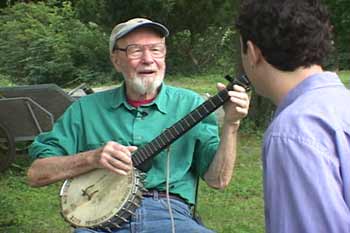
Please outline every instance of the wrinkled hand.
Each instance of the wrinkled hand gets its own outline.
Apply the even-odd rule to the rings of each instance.
[[[250,101],[249,97],[244,88],[238,85],[234,85],[233,90],[228,92],[230,99],[225,103],[223,107],[225,114],[224,120],[224,124],[236,125],[239,124],[241,119],[245,117],[248,113]],[[217,85],[217,89],[220,91],[226,88],[225,84],[219,83]]]
[[[132,163],[131,156],[132,152],[136,151],[138,147],[132,146],[125,146],[113,141],[109,141],[103,146],[95,151],[95,162],[97,163],[97,167],[102,168],[106,168],[115,173],[122,175],[126,175],[132,168]]]

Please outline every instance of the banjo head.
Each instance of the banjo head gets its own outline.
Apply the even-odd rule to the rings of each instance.
[[[141,191],[143,187],[142,183],[139,179],[139,172],[135,169],[131,170],[126,176],[119,175],[105,169],[97,169],[87,173],[65,181],[61,189],[60,195],[61,197],[61,213],[67,222],[76,227],[85,227],[89,228],[98,227],[104,227],[112,222],[116,222],[111,226],[115,226],[125,221],[128,216],[134,211],[142,199],[142,195]],[[131,207],[131,210],[125,211],[125,207]]]

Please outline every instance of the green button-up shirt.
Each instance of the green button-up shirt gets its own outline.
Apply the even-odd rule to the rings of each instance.
[[[201,104],[204,100],[197,94],[189,90],[168,86],[163,84],[160,93],[152,103],[135,108],[127,103],[123,85],[114,89],[100,92],[80,98],[72,104],[55,124],[52,131],[43,133],[36,137],[28,152],[33,158],[70,155],[98,148],[105,143],[112,140],[124,145],[130,145],[141,146],[149,142]],[[211,114],[201,122],[174,142],[170,147],[170,180],[169,185],[171,193],[179,194],[190,203],[194,203],[195,197],[195,184],[198,176],[203,177],[209,166],[216,152],[219,143],[218,128],[215,114]],[[155,188],[159,190],[165,190],[167,161],[167,149],[154,156],[151,169],[147,173],[145,188]]]

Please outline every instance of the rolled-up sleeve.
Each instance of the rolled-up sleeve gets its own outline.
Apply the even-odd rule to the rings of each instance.
[[[34,159],[38,158],[54,156],[67,155],[77,153],[78,150],[77,145],[79,145],[78,141],[79,133],[82,130],[79,122],[81,122],[81,116],[80,107],[78,101],[71,105],[61,117],[56,121],[52,130],[51,131],[42,133],[37,136],[29,148],[29,153],[30,157]]]

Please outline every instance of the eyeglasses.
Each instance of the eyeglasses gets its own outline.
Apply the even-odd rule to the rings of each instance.
[[[135,44],[131,44],[124,48],[121,48],[115,47],[114,51],[117,50],[125,52],[127,57],[130,59],[137,59],[141,58],[144,54],[146,48],[149,50],[153,58],[162,58],[165,56],[166,52],[166,47],[164,43],[158,43],[154,44],[149,44],[145,45]]]

